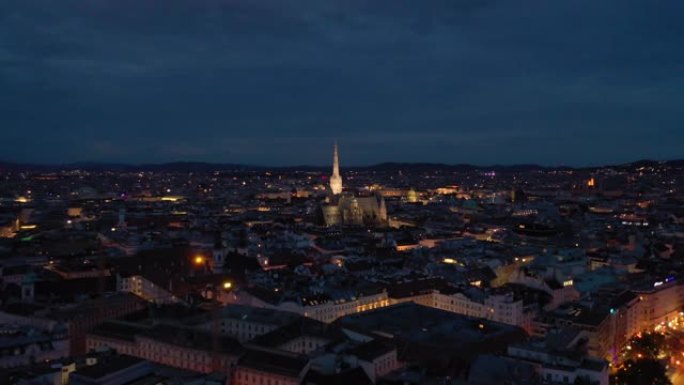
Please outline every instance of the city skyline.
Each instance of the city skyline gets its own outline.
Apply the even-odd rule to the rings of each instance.
[[[517,5],[499,1],[440,1],[432,6],[390,1],[342,1],[281,4],[265,0],[255,1],[61,2],[57,5],[41,0],[31,0],[5,5],[0,24],[0,119],[4,135],[0,147],[3,160],[30,163],[108,162],[157,163],[176,161],[278,165],[319,164],[328,157],[327,143],[336,136],[344,145],[349,164],[370,164],[388,161],[491,164],[593,165],[623,163],[639,159],[681,159],[684,140],[679,102],[682,98],[681,14],[682,2],[666,1],[647,8],[622,1],[557,3],[533,2]]]
[[[197,161],[183,159],[155,162],[126,162],[102,161],[46,162],[24,162],[0,159],[0,166],[20,169],[25,168],[30,169],[34,167],[56,169],[80,168],[105,169],[118,167],[135,168],[162,167],[172,171],[176,166],[182,168],[196,168],[200,169],[213,166],[219,167],[237,166],[249,169],[281,169],[285,170],[308,169],[318,169],[322,171],[328,170],[332,164],[324,159],[317,163],[285,164]],[[636,158],[622,162],[579,164],[564,163],[546,164],[540,162],[494,163],[452,162],[404,161],[397,159],[391,159],[369,163],[361,163],[347,162],[340,166],[340,170],[347,169],[367,169],[397,166],[422,166],[439,168],[444,167],[489,168],[495,169],[500,168],[535,167],[542,169],[565,168],[570,169],[587,169],[624,166],[645,162],[653,162],[662,164],[683,162],[684,158]]]
[[[684,96],[684,1],[580,0],[569,1],[437,0],[18,0],[0,4],[0,384],[125,385],[684,385]]]

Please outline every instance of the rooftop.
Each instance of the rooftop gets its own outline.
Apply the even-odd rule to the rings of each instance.
[[[132,367],[146,362],[144,359],[126,355],[117,355],[115,356],[107,357],[96,364],[91,366],[86,366],[78,369],[74,374],[83,377],[95,380],[120,371],[128,370]]]
[[[442,351],[445,355],[449,353],[461,356],[471,356],[480,352],[496,351],[503,350],[508,343],[523,341],[526,335],[524,331],[517,327],[496,322],[472,318],[459,314],[419,305],[414,303],[408,302],[348,316],[342,318],[336,322],[344,328],[366,333],[371,333],[381,337],[392,338],[400,345],[398,349],[406,354],[406,348],[419,355],[424,354],[428,351],[434,354],[438,351]]]
[[[278,353],[259,349],[248,349],[244,356],[239,361],[239,366],[246,367],[260,371],[280,374],[286,376],[296,377],[300,375],[302,371],[308,364],[308,359],[304,356],[283,351]]]

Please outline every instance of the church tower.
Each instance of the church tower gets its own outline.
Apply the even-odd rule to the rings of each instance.
[[[215,232],[214,247],[212,253],[212,262],[211,266],[214,273],[219,273],[223,271],[226,262],[227,250],[223,241],[221,232],[219,231]]]
[[[342,190],[342,179],[339,172],[339,159],[337,141],[334,145],[333,160],[333,170],[332,174],[330,178],[330,188],[333,195],[337,195],[341,194]]]

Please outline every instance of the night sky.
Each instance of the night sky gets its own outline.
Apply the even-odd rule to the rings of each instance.
[[[534,163],[549,165],[590,165],[648,159],[684,158],[684,0],[426,0],[0,0],[0,160],[37,163],[202,161],[270,165],[329,164],[333,139],[339,139],[342,165],[363,165],[386,161],[491,164]]]

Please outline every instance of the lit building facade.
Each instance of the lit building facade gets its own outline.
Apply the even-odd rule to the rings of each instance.
[[[343,187],[342,183],[342,179],[339,173],[339,160],[337,142],[334,147],[333,160],[333,169],[329,185],[331,194],[320,208],[320,220],[325,226],[344,225],[363,225],[386,226],[388,222],[388,218],[386,205],[384,197],[380,194],[376,194],[368,196],[355,196],[352,194],[342,194]]]
[[[347,299],[331,300],[324,300],[301,298],[297,301],[286,301],[276,304],[267,302],[247,292],[243,291],[234,293],[235,302],[250,306],[293,312],[322,322],[331,323],[341,317],[391,305],[386,292],[366,295],[361,295]]]
[[[242,350],[237,343],[227,344],[222,341],[215,349],[212,343],[210,334],[203,334],[187,330],[167,328],[160,334],[158,330],[148,331],[143,330],[135,331],[128,330],[121,332],[117,330],[98,329],[88,334],[86,344],[88,350],[100,349],[105,347],[113,349],[120,353],[129,355],[176,368],[204,373],[210,373],[217,370],[230,375],[237,362]]]
[[[516,326],[520,327],[529,332],[531,328],[531,322],[535,313],[526,311],[522,299],[516,299],[512,293],[490,294],[486,294],[479,300],[471,298],[460,292],[456,293],[442,293],[435,290],[429,293],[420,293],[410,297],[406,297],[399,299],[391,299],[392,304],[406,302],[414,302],[414,303],[476,318],[481,318]]]

